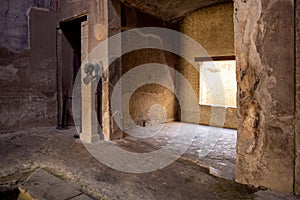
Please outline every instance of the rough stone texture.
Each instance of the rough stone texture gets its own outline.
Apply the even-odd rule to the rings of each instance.
[[[130,99],[129,112],[132,118],[136,124],[142,126],[146,126],[165,122],[174,120],[176,116],[175,101],[176,101],[175,97],[171,91],[164,87],[157,84],[147,84],[137,89],[133,94]],[[127,54],[122,57],[122,71],[124,74],[129,70],[134,67],[144,64],[149,63],[156,63],[167,64],[165,57],[169,53],[156,50],[141,50]],[[165,74],[167,80],[172,76],[171,71],[169,74]],[[155,111],[155,106],[161,105]]]
[[[59,16],[59,21],[69,20],[76,17],[81,16],[87,13],[90,4],[90,0],[59,0],[58,3],[58,11],[60,15]]]
[[[89,37],[88,46],[89,52],[91,52],[99,43],[107,38],[108,32],[108,5],[107,0],[91,0],[89,1],[88,14],[88,39]]]
[[[74,128],[64,131],[59,131],[52,127],[47,128],[39,128],[22,131],[0,136],[0,156],[1,160],[0,165],[0,183],[4,180],[5,182],[20,179],[10,175],[26,172],[39,168],[43,168],[52,174],[68,183],[77,189],[97,199],[138,199],[149,200],[158,199],[162,200],[209,199],[217,200],[226,199],[253,199],[254,195],[255,189],[226,180],[209,175],[206,170],[185,159],[179,159],[168,167],[149,173],[144,173],[138,174],[121,172],[110,168],[106,166],[97,160],[89,153],[81,142],[72,136],[77,132]],[[127,151],[136,152],[152,152],[154,149],[140,142],[134,142],[121,140],[117,145]]]
[[[12,48],[1,42],[0,59],[0,83],[1,87],[0,98],[0,115],[1,133],[30,127],[48,125],[54,125],[56,118],[56,48],[55,44],[56,36],[56,16],[52,13],[35,9],[31,9],[29,15],[30,36],[31,38],[30,43],[31,49],[23,51],[19,53],[11,51],[5,47]],[[27,14],[23,7],[16,6],[13,12],[21,14]],[[13,46],[20,50],[27,49],[26,42],[20,43],[23,46]],[[8,18],[5,23],[10,24],[11,28],[15,27],[16,32],[18,29],[18,25],[11,23]],[[28,38],[22,37],[24,41]],[[9,39],[13,40],[14,36]],[[26,1],[21,1],[21,4]],[[2,39],[6,37],[1,36]],[[45,27],[42,29],[39,27]]]
[[[86,21],[81,23],[81,61],[83,61],[87,58],[88,54],[88,22]]]
[[[187,1],[183,0],[168,1],[156,0],[119,0],[122,2],[143,11],[157,16],[162,18],[167,21],[171,21],[171,20],[175,21],[181,18],[185,15],[198,9],[211,6],[217,4],[225,2],[229,2],[231,0],[191,0]]]
[[[89,36],[88,45],[89,52],[96,48],[99,43],[104,40],[107,39],[109,30],[108,25],[108,0],[91,0],[89,4],[88,15],[89,15],[88,20],[88,32]],[[110,81],[109,72],[104,80],[102,82],[102,129],[105,139],[108,140],[111,138],[111,124],[109,104],[110,104],[109,99],[110,90],[109,89],[109,79]],[[106,52],[108,56],[108,52]]]
[[[238,126],[237,121],[238,123],[237,109],[235,108],[229,107],[227,108],[226,109],[226,116],[223,127],[228,128],[237,129]],[[212,107],[210,106],[204,105],[200,105],[200,115],[199,124],[204,125],[213,125],[211,124],[212,114]],[[220,108],[223,109],[225,108]]]
[[[121,4],[119,1],[115,0],[110,0],[106,3],[108,3],[108,37],[114,36],[115,35],[121,33]],[[116,84],[119,80],[122,75],[121,63],[120,58],[116,58],[116,59],[109,67],[109,93],[108,97],[110,100],[115,86]],[[110,114],[111,118],[110,123],[110,134],[109,139],[114,140],[114,139],[118,139],[123,137],[123,133],[115,122],[114,117],[113,117],[115,113],[113,113],[110,109]],[[120,41],[120,43],[116,48],[116,45],[112,45],[108,44],[109,46],[109,53],[110,53],[117,50],[117,51],[121,52],[121,48],[122,44]],[[114,57],[111,54],[110,57]],[[111,105],[111,102],[109,102],[109,105]]]
[[[219,56],[234,55],[234,37],[233,12],[233,3],[225,3],[218,5],[202,9],[201,9],[185,17],[181,22],[180,31],[185,34],[197,41],[211,56]]]
[[[98,133],[98,127],[97,118],[95,110],[96,110],[95,99],[95,94],[97,83],[98,85],[97,80],[93,80],[88,84],[81,83],[82,107],[82,115],[81,113],[82,119],[82,132],[80,135],[80,139],[84,142],[88,142],[88,143],[100,141],[100,136]],[[84,69],[82,66],[82,74],[84,74]]]
[[[234,55],[234,45],[233,14],[233,3],[226,3],[202,9],[201,9],[185,17],[182,21],[180,27],[180,31],[188,36],[192,38],[196,41],[207,51],[210,56],[219,56]],[[178,69],[179,72],[183,74],[185,78],[189,81],[193,88],[197,97],[199,98],[199,73],[193,66],[189,64],[186,60],[180,59]],[[237,128],[237,113],[235,108],[226,108],[226,117],[224,127],[231,128]],[[200,119],[199,123],[205,125],[209,125],[211,118],[211,107],[202,105],[200,107]],[[184,88],[180,91],[184,94]]]
[[[54,10],[54,0],[25,0],[21,1],[17,0],[1,0],[0,17],[0,47],[8,49],[12,51],[16,51],[20,52],[26,49],[30,49],[29,32],[29,13],[31,8],[37,8],[52,11]]]
[[[266,190],[264,191],[259,191],[255,193],[256,198],[254,199],[257,200],[298,200],[299,198],[298,196],[292,195],[288,195],[277,192]]]
[[[136,124],[142,126],[147,126],[174,120],[176,117],[176,98],[172,92],[163,86],[156,84],[148,84],[142,86],[135,91],[131,97],[130,101],[129,110],[131,117]],[[155,49],[144,49],[131,52],[126,54],[121,57],[122,69],[122,73],[123,75],[135,67],[145,64],[152,63],[160,63],[175,68],[176,60],[176,56],[171,53]],[[122,29],[124,30],[136,27],[136,28],[143,27],[169,27],[171,26],[160,19],[150,15],[142,13],[132,8],[124,7],[122,15]],[[168,80],[170,79],[174,80],[174,74],[171,72],[164,74],[164,79]]]
[[[295,30],[296,36],[296,96],[295,100],[296,100],[295,121],[295,141],[296,149],[295,157],[296,155],[295,162],[295,193],[300,196],[300,122],[300,72],[300,3],[299,1],[295,1],[296,11],[295,15],[296,17],[295,21],[296,27],[295,26],[296,32]]]
[[[235,1],[235,13],[234,17],[235,21],[235,35],[239,99],[239,121],[237,151],[236,181],[257,186],[264,186],[278,191],[293,192],[294,174],[294,99],[295,95],[294,88],[294,6],[293,1],[266,0],[256,0],[254,1]]]
[[[90,200],[92,199],[88,197],[77,190],[72,186],[52,175],[42,169],[38,169],[32,174],[28,177],[28,179],[23,182],[19,188],[21,192],[19,196],[19,199],[33,199],[37,199],[41,200],[43,199],[48,200],[46,199],[57,200],[66,200],[68,199],[73,200],[78,199],[76,200],[83,199]]]
[[[194,132],[196,137],[184,140],[178,140],[174,142],[176,148],[183,147],[191,142],[190,146],[181,157],[206,168],[207,168],[209,173],[215,176],[231,180],[235,180],[235,170],[236,148],[236,143],[237,131],[235,130],[216,127],[203,126],[196,124],[191,124],[179,122],[173,122],[162,124],[150,126],[148,130],[160,130],[154,137],[144,138],[137,138],[130,136],[126,136],[124,140],[133,142],[150,144],[154,149],[160,149],[170,142],[172,137],[173,139],[179,131],[185,135],[189,135]],[[137,128],[139,132],[146,132],[140,128]]]
[[[130,102],[130,112],[132,119],[134,119],[135,123],[141,126],[147,126],[167,122],[174,121],[176,115],[175,102],[175,98],[172,92],[166,88],[159,85],[153,84],[143,86],[137,90],[132,96]]]
[[[88,15],[86,24],[85,25],[85,43],[81,49],[84,54],[81,60],[87,59],[88,54],[96,48],[99,43],[107,38],[109,34],[111,34],[109,25],[111,21],[111,15],[113,15],[114,8],[110,0],[91,0],[87,1],[83,0],[75,1],[64,0],[59,2],[59,21],[67,21],[84,15]],[[114,131],[112,127],[112,123],[110,117],[110,112],[109,108],[110,102],[108,101],[110,93],[110,73],[107,73],[106,79],[102,81],[102,105],[96,105],[102,107],[102,122],[100,122],[102,126],[103,133],[106,140],[111,139],[111,135]],[[98,123],[96,123],[96,116],[88,115],[90,117],[85,117],[84,121],[90,124],[88,128],[89,129],[94,131],[99,130]],[[95,94],[88,94],[92,99],[86,102],[84,100],[82,103],[82,107],[83,109],[91,106],[95,107]],[[97,84],[97,81],[94,81],[91,88],[96,88]],[[91,89],[89,88],[88,91],[82,92],[84,94],[91,93]],[[108,10],[110,11],[108,14]]]

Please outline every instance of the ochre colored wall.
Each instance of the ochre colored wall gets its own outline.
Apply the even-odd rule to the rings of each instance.
[[[135,123],[141,126],[146,125],[151,125],[171,121],[175,119],[176,112],[175,105],[176,100],[174,95],[171,91],[164,87],[157,84],[148,84],[144,85],[136,90],[131,97],[129,111],[131,116]],[[122,73],[125,73],[134,67],[139,66],[143,64],[154,63],[169,64],[169,66],[174,68],[176,56],[173,63],[167,63],[166,57],[174,57],[170,53],[157,50],[146,49],[129,53],[122,56]],[[157,109],[154,113],[151,113],[151,106],[152,110],[156,104],[160,105],[165,109],[166,113],[164,113],[161,109]],[[164,75],[164,79],[172,79],[173,76],[172,71]]]
[[[180,31],[184,34],[190,37],[199,43],[207,52],[211,56],[227,56],[235,54],[234,49],[234,37],[233,14],[233,3],[226,3],[214,6],[201,9],[185,17],[182,21],[180,25]],[[199,72],[190,64],[186,60],[180,59],[178,66],[178,70],[190,83],[193,88],[196,95],[199,99]],[[237,128],[237,113],[235,108],[226,108],[226,116],[224,124],[224,127],[233,128]],[[210,106],[200,105],[200,117],[199,124],[210,125],[211,115],[211,110]],[[183,96],[184,94],[184,89],[179,88]]]
[[[129,111],[131,117],[135,123],[141,126],[146,126],[166,122],[175,120],[176,116],[176,99],[173,93],[166,88],[157,84],[147,84],[137,89],[130,98]],[[177,57],[171,53],[155,49],[143,49],[128,53],[122,56],[121,60],[122,64],[122,75],[129,71],[135,67],[145,64],[154,63],[158,63],[166,65],[173,68],[175,67]],[[125,6],[123,7],[122,20],[123,30],[127,30],[133,28],[146,27],[150,27],[154,26],[159,27],[166,27],[167,23],[156,17],[143,13],[131,8]],[[173,72],[168,72],[164,75],[164,79],[174,81],[174,76]],[[165,113],[163,112],[161,108],[165,108]],[[158,103],[162,107],[157,107]]]

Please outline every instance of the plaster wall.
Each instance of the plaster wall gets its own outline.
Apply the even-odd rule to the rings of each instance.
[[[294,1],[289,0],[285,1],[277,0],[254,0],[252,1],[235,1],[234,7],[235,11],[234,18],[236,53],[238,82],[239,104],[238,115],[239,113],[239,123],[237,145],[236,180],[241,183],[257,186],[263,186],[275,190],[289,193],[293,192],[294,181],[295,141],[294,127],[295,119],[295,73],[294,28]]]
[[[57,96],[56,79],[56,14],[52,12],[53,8],[53,1],[4,1],[1,7],[1,20],[0,27],[2,30],[0,34],[0,83],[1,87],[0,96],[0,116],[1,133],[5,133],[30,127],[55,125],[57,116],[56,101]]]
[[[180,31],[193,39],[201,45],[207,52],[211,56],[231,56],[235,54],[234,49],[234,38],[233,15],[233,3],[225,3],[214,6],[201,9],[185,17],[180,24]],[[189,82],[194,90],[196,96],[199,98],[200,76],[199,72],[190,64],[185,59],[179,59],[178,70]],[[226,116],[224,124],[224,127],[237,129],[237,112],[236,108],[228,107],[226,110]],[[200,105],[200,117],[199,124],[210,125],[211,115],[211,107],[206,105]],[[178,87],[182,96],[188,96],[184,94],[185,90],[186,89]]]
[[[140,126],[147,126],[176,120],[177,115],[176,98],[172,92],[163,86],[156,84],[148,84],[142,86],[136,90],[130,98],[129,109],[129,114],[135,123]],[[175,68],[176,61],[177,57],[171,53],[155,49],[144,49],[131,52],[126,54],[121,57],[122,67],[122,76],[135,67],[145,64],[154,63],[159,63]],[[147,27],[163,27],[172,28],[172,25],[154,16],[137,11],[136,9],[124,6],[123,8],[122,21],[122,29],[127,30],[132,28]],[[161,77],[167,80],[172,79],[174,82],[174,76],[173,72],[168,71]]]
[[[296,28],[295,26],[296,42],[296,52],[295,50],[296,56],[296,71],[295,69],[296,75],[296,95],[295,99],[296,103],[295,116],[295,149],[295,179],[295,193],[300,196],[300,122],[300,71],[300,3],[299,1],[295,1],[295,8],[296,6],[295,13],[295,22]]]

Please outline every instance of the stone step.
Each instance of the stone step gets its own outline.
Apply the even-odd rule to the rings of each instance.
[[[42,169],[38,169],[32,174],[19,186],[20,194],[18,200],[92,200],[91,198],[76,189],[72,186],[61,180]]]

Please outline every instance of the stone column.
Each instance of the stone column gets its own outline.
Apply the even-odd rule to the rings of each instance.
[[[98,133],[98,125],[95,106],[96,101],[95,94],[96,89],[97,85],[97,80],[95,79],[90,82],[91,83],[85,84],[84,82],[81,86],[82,98],[82,132],[80,135],[80,139],[84,142],[91,143],[96,142],[100,140],[100,136]],[[83,67],[81,71],[83,78],[85,78],[84,67]]]
[[[81,88],[82,104],[82,132],[80,135],[81,140],[85,142],[95,142],[100,140],[100,135],[98,132],[98,125],[96,107],[96,99],[95,94],[97,87],[98,82],[95,78],[89,81],[85,82],[83,80],[87,75],[85,72],[85,67],[83,66],[81,70],[82,80]],[[83,35],[82,36],[87,38],[83,54],[90,53],[95,49],[100,42],[106,39],[105,29],[107,22],[107,11],[106,0],[90,0],[88,11],[88,19],[87,24],[82,24],[82,26],[85,30],[82,31]],[[95,75],[95,71],[93,71],[93,76]],[[86,62],[87,64],[90,62]]]
[[[85,72],[85,66],[81,66],[81,96],[82,102],[81,100],[82,112],[82,132],[80,135],[80,139],[84,142],[90,143],[99,141],[100,140],[100,136],[98,133],[98,125],[96,112],[95,107],[96,101],[95,94],[97,85],[97,81],[96,79],[92,79],[89,83],[85,83],[84,78],[86,78],[87,74]],[[88,22],[86,21],[81,23],[81,57],[83,63],[88,57],[88,38],[89,40],[88,31]]]
[[[235,0],[234,5],[235,40],[236,48],[237,74],[239,105],[238,104],[239,120],[237,147],[236,176],[236,181],[242,183],[257,186],[263,186],[275,190],[289,193],[293,192],[294,176],[295,147],[294,122],[295,96],[295,79],[294,74],[295,70],[294,55],[294,1],[290,0]]]

